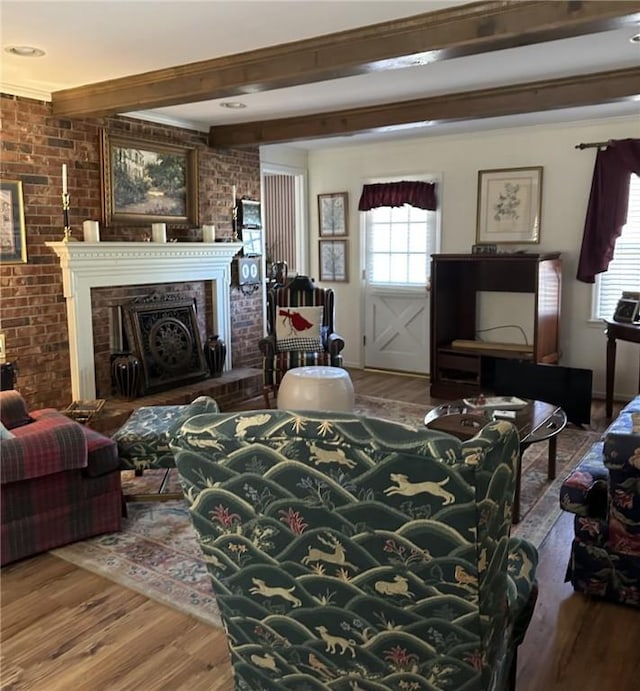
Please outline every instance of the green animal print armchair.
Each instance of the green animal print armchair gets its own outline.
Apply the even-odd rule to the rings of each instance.
[[[515,663],[515,649],[524,636],[535,603],[537,554],[533,545],[509,536],[518,452],[517,432],[509,422],[491,422],[475,437],[465,443],[443,433],[345,413],[269,411],[201,415],[188,419],[172,442],[176,463],[227,633],[236,688],[250,691],[290,689],[469,691],[506,688]]]

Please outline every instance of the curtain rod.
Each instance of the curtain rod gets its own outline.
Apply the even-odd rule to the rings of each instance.
[[[609,141],[604,142],[593,142],[576,144],[574,148],[582,150],[589,148],[603,148],[609,146]]]

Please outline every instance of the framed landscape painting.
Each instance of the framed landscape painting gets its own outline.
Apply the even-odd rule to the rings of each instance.
[[[542,167],[525,167],[512,169],[501,169],[478,171],[477,227],[476,241],[480,244],[531,244],[540,242],[540,227],[542,188]]]
[[[6,180],[0,180],[0,203],[1,207],[0,226],[0,262],[5,263],[27,263],[26,237],[22,181]]]
[[[163,222],[173,225],[198,226],[198,169],[196,149],[176,145],[164,144],[116,135],[110,135],[105,131],[102,135],[102,157],[103,213],[105,225],[122,224],[140,224],[149,225],[155,222]]]

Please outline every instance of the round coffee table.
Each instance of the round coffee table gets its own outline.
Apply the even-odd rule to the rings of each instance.
[[[567,421],[566,413],[557,405],[537,400],[523,399],[524,405],[511,408],[507,405],[503,407],[475,407],[460,399],[436,407],[425,414],[424,424],[429,428],[449,433],[463,440],[473,437],[487,424],[493,420],[495,411],[513,410],[515,417],[509,420],[517,429],[520,441],[520,461],[524,452],[531,444],[544,441],[549,441],[548,462],[548,481],[556,478],[557,435],[565,428]],[[519,522],[520,502],[521,464],[519,460],[513,510],[513,523]]]

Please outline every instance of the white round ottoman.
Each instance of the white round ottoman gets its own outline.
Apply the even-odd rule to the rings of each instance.
[[[354,409],[355,398],[353,386],[347,371],[339,367],[321,366],[307,366],[290,369],[286,372],[280,384],[277,395],[277,408],[283,410],[349,411]]]

